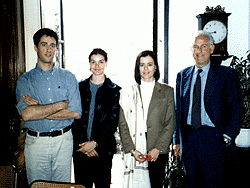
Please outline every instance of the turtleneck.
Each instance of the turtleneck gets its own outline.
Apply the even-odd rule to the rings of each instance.
[[[155,84],[155,80],[151,82],[146,82],[142,80],[141,81],[141,85],[140,85],[142,100],[144,112],[144,116],[145,120],[147,120],[148,112],[149,105],[151,100],[152,95]]]

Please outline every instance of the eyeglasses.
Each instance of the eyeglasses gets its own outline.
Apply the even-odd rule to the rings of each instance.
[[[194,45],[192,47],[193,50],[199,50],[197,49],[203,50],[207,50],[209,46],[205,44],[200,45],[202,46]]]

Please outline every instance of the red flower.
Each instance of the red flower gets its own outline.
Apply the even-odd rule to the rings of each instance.
[[[150,161],[151,161],[151,155],[146,155],[145,158],[145,160]]]

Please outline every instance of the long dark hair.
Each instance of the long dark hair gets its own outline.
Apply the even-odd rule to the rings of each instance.
[[[143,51],[137,56],[135,66],[135,71],[134,69],[135,73],[134,74],[135,80],[140,86],[141,82],[141,77],[139,68],[140,64],[140,61],[141,57],[145,57],[150,56],[154,61],[154,63],[156,67],[156,69],[154,73],[154,77],[155,81],[158,81],[160,77],[160,75],[158,63],[157,58],[153,51],[147,50],[145,51]]]

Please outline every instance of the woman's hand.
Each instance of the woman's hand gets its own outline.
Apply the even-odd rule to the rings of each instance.
[[[79,144],[80,148],[81,149],[76,150],[79,152],[83,152],[84,154],[89,153],[94,150],[96,146],[96,142],[92,141],[88,141],[86,142],[85,142],[81,144]]]
[[[141,163],[143,163],[145,161],[144,156],[140,151],[136,150],[135,149],[134,156],[135,160]],[[130,152],[133,153],[133,151]]]
[[[95,149],[91,150],[93,151],[87,152],[84,154],[87,155],[89,157],[98,157],[99,156]]]
[[[151,162],[155,162],[157,160],[160,153],[160,151],[158,149],[154,148],[155,149],[151,149],[148,154],[149,155],[151,156]]]

